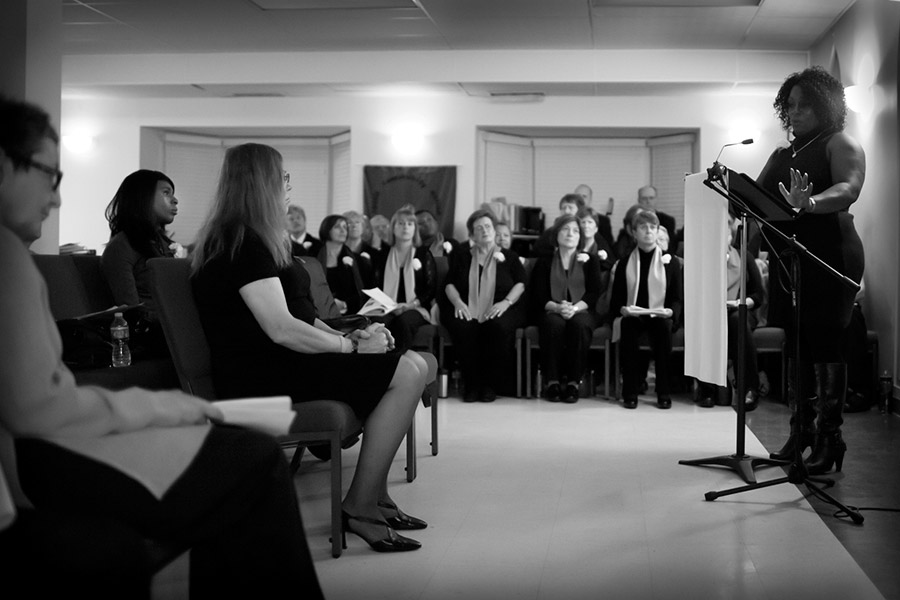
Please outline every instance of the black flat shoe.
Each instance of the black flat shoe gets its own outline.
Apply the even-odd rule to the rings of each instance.
[[[481,402],[489,403],[495,401],[497,396],[496,392],[490,387],[486,387],[482,389],[478,399]]]
[[[388,502],[378,501],[378,507],[396,512],[396,516],[386,517],[386,521],[391,528],[395,530],[419,530],[427,528],[427,522],[404,513],[394,504]]]
[[[671,398],[667,396],[660,396],[657,400],[657,405],[659,409],[670,409],[672,405]]]
[[[564,392],[561,396],[561,401],[565,403],[576,403],[579,398],[579,390],[577,385],[571,384],[567,384]]]
[[[551,383],[547,388],[545,394],[546,399],[551,402],[558,402],[560,399],[560,385],[557,383]]]
[[[354,533],[360,537],[374,550],[378,552],[400,552],[416,550],[421,547],[421,543],[415,540],[397,534],[385,521],[374,519],[367,517],[349,515],[346,511],[342,511],[342,523],[343,547],[346,548],[346,532]],[[352,520],[375,525],[380,525],[384,527],[388,533],[387,537],[379,540],[373,541],[368,540],[361,534],[350,527],[350,522]]]
[[[638,403],[638,399],[635,397],[626,397],[623,402],[624,408],[629,409],[635,409]]]

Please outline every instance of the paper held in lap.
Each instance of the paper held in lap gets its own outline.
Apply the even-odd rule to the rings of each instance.
[[[378,288],[363,289],[363,292],[371,298],[365,304],[356,314],[363,315],[371,315],[382,316],[394,310],[397,306],[396,302]]]
[[[288,433],[295,416],[290,396],[274,396],[272,397],[246,398],[231,400],[215,401],[214,405],[221,410],[224,416],[224,423],[242,426],[258,430],[276,436],[284,435]]]

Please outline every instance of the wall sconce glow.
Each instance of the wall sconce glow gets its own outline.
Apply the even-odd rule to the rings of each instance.
[[[397,150],[403,153],[409,154],[419,152],[424,146],[424,135],[418,127],[410,125],[397,128],[391,139],[392,143]]]
[[[75,153],[84,154],[88,152],[93,148],[94,142],[93,136],[82,134],[76,134],[72,135],[62,135],[62,144],[69,150]]]
[[[858,85],[849,86],[844,89],[847,106],[851,111],[866,117],[870,115],[874,107],[874,96],[872,88],[868,86]]]

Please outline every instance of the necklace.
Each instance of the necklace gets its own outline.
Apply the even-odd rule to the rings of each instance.
[[[799,152],[800,152],[821,136],[825,132],[823,131],[818,134],[808,142],[798,149],[794,149],[793,143],[791,143],[792,155],[792,159],[796,157]]]

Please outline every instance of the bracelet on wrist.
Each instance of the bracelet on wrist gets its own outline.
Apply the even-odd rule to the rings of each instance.
[[[816,200],[811,196],[809,199],[809,207],[808,207],[806,212],[812,213],[815,212],[816,206]]]

